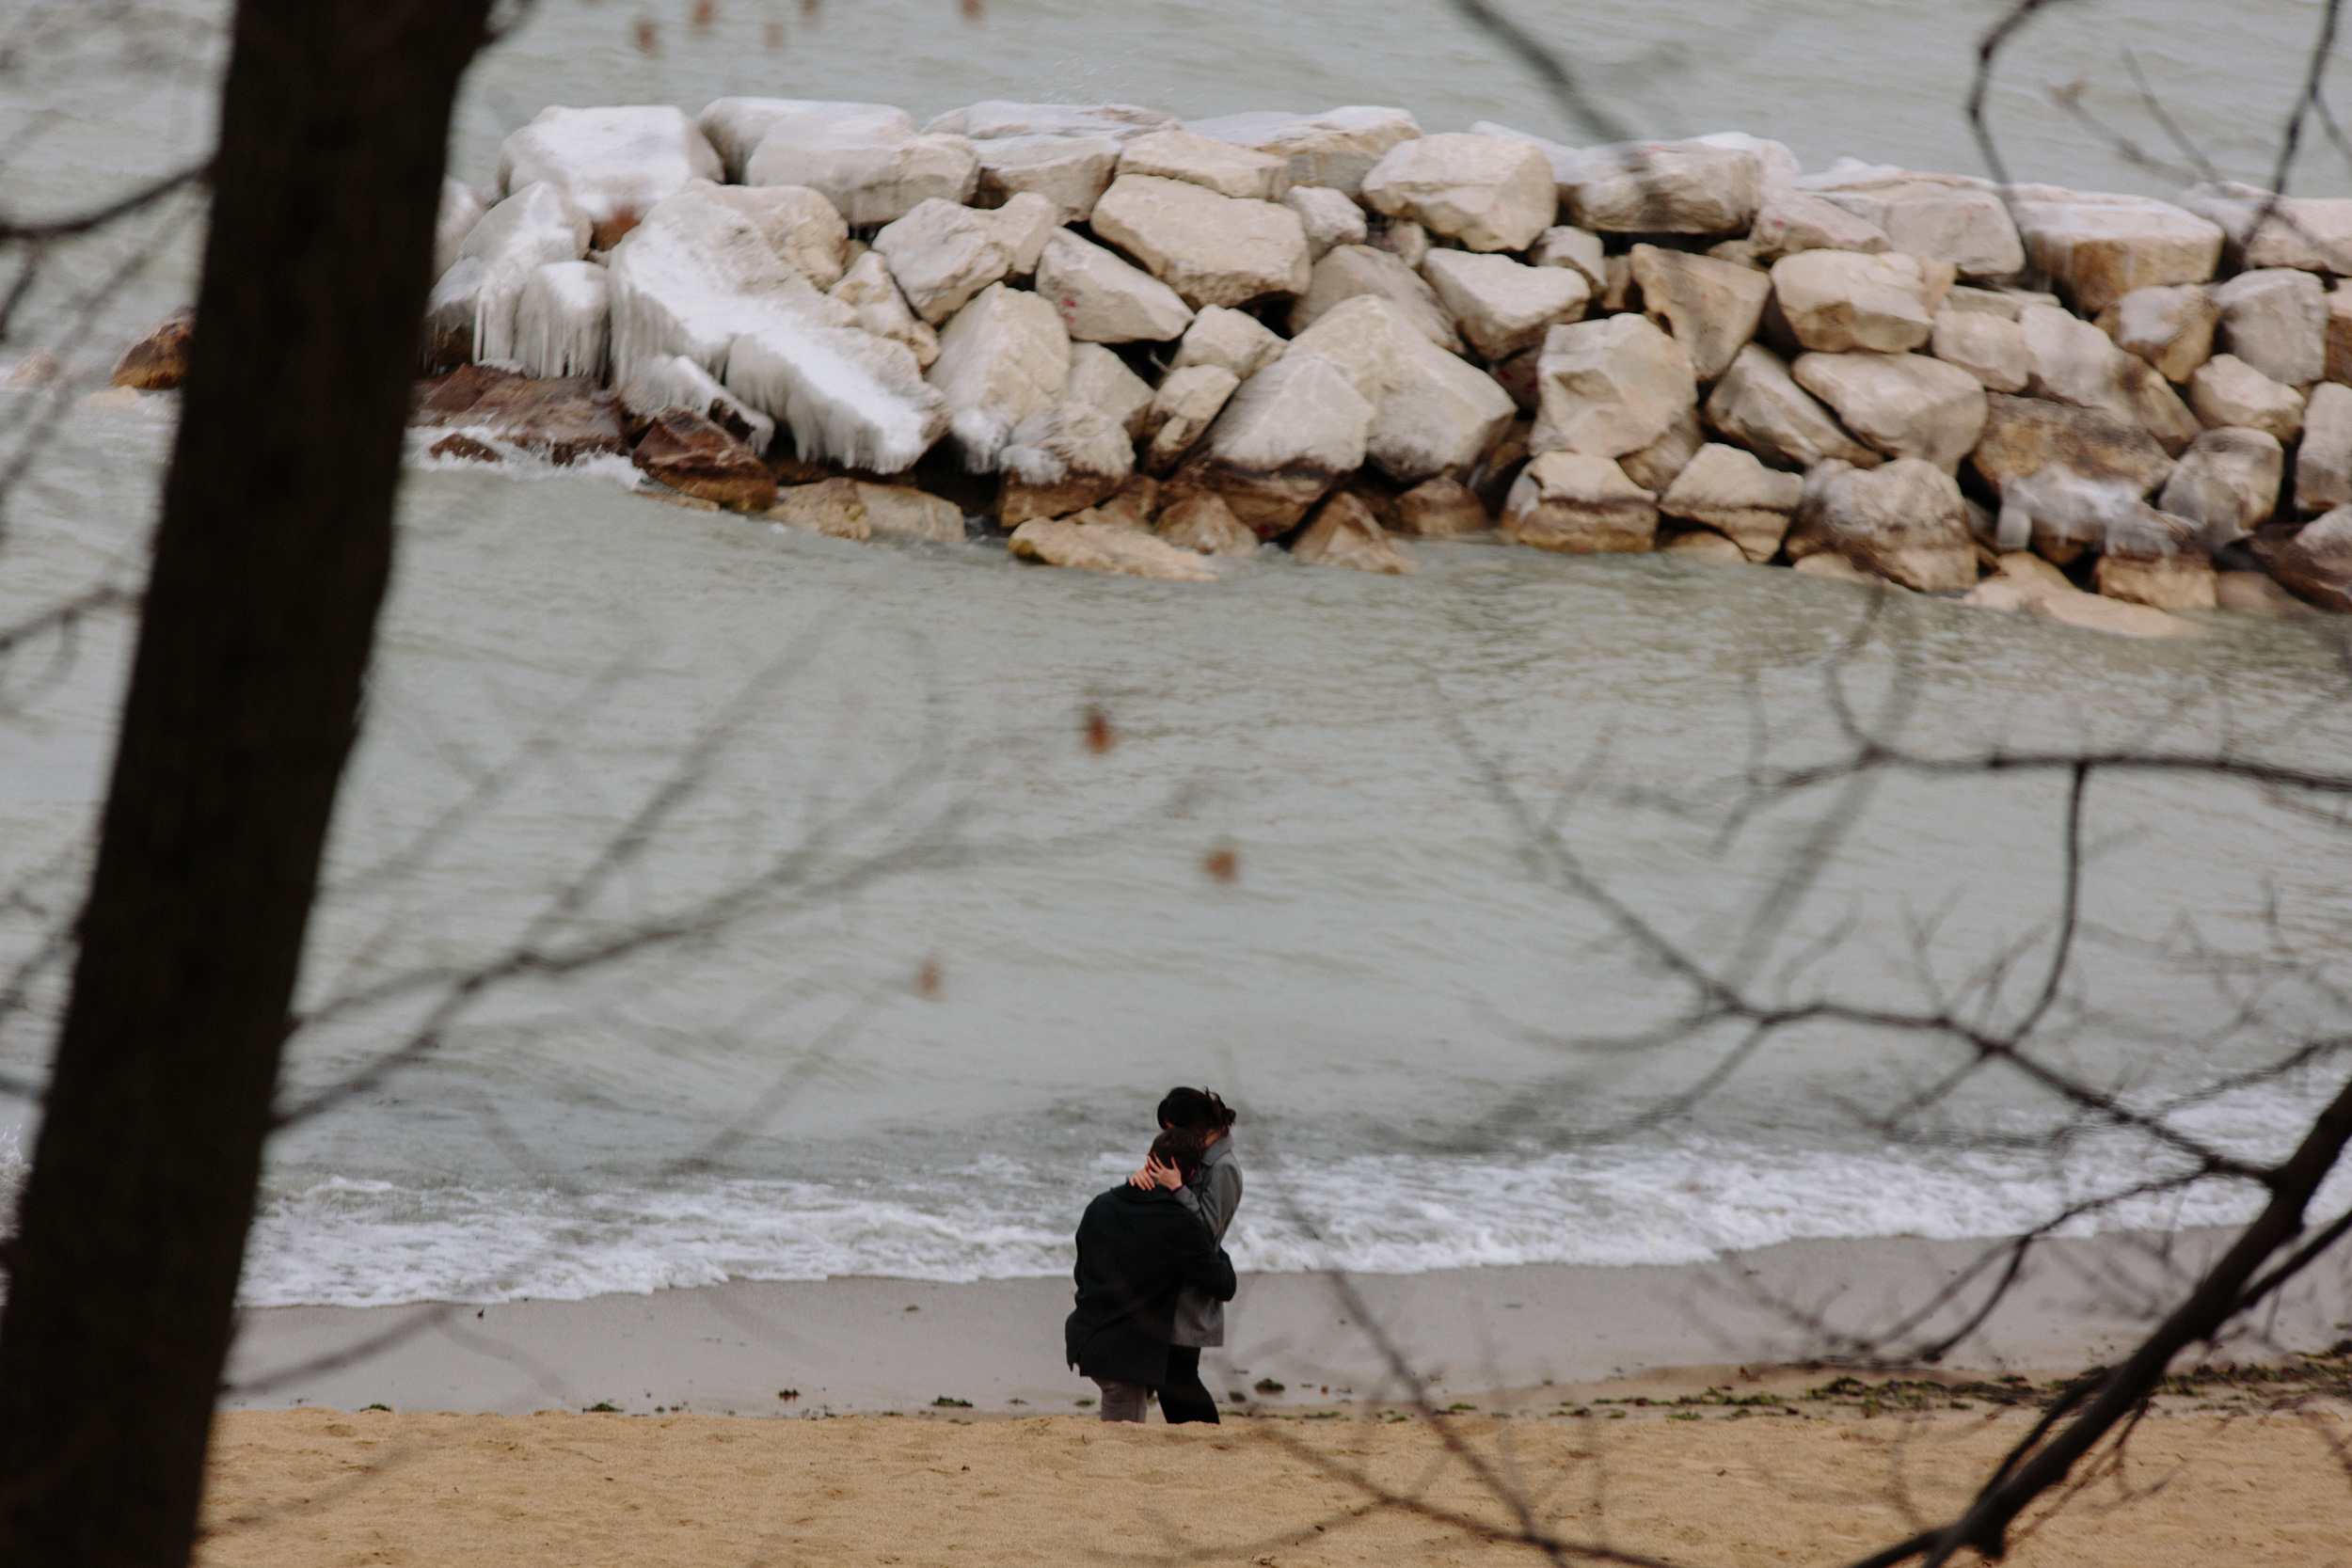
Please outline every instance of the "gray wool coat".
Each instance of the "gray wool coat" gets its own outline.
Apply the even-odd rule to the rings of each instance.
[[[1179,1199],[1197,1211],[1220,1246],[1243,1195],[1243,1176],[1234,1153],[1233,1139],[1230,1133],[1207,1148],[1195,1183],[1176,1189]],[[1223,1303],[1202,1291],[1187,1285],[1177,1298],[1170,1342],[1180,1347],[1216,1347],[1224,1344]]]

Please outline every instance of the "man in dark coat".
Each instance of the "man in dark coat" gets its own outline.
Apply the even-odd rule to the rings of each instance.
[[[1102,1419],[1142,1422],[1152,1396],[1166,1381],[1172,1324],[1179,1294],[1188,1284],[1217,1302],[1232,1300],[1237,1287],[1232,1263],[1195,1208],[1185,1205],[1174,1191],[1199,1168],[1202,1146],[1197,1132],[1165,1132],[1152,1146],[1151,1169],[1165,1172],[1164,1183],[1145,1188],[1124,1183],[1091,1199],[1077,1231],[1076,1300],[1065,1328],[1067,1361],[1102,1387]]]

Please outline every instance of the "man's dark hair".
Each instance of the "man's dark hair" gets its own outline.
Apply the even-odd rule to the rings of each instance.
[[[1164,1131],[1154,1141],[1150,1151],[1152,1159],[1165,1165],[1173,1166],[1187,1181],[1198,1172],[1204,1147],[1203,1141],[1197,1132],[1185,1128]]]
[[[1180,1086],[1169,1090],[1157,1106],[1157,1121],[1165,1128],[1190,1130],[1204,1133],[1227,1132],[1233,1125],[1237,1116],[1216,1093],[1208,1089]]]

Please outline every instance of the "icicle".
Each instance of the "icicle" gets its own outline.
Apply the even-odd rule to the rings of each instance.
[[[606,268],[590,261],[563,261],[541,266],[528,277],[516,305],[513,356],[529,375],[546,377],[583,374],[601,377],[607,356],[610,322]]]

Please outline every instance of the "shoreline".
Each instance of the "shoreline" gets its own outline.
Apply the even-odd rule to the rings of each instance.
[[[960,1418],[1071,1413],[1095,1390],[1062,1365],[1059,1334],[1071,1286],[1059,1276],[957,1283],[860,1277],[785,1283],[739,1282],[644,1294],[467,1306],[255,1308],[245,1313],[219,1409],[363,1408],[516,1415],[550,1408],[783,1417],[945,1408]],[[1835,1338],[1915,1309],[1993,1243],[1866,1239],[1793,1242],[1698,1265],[1527,1265],[1347,1276],[1346,1286],[1440,1404],[1468,1396],[1675,1370],[1819,1364],[1839,1349]],[[2043,1243],[2003,1308],[1938,1364],[1946,1371],[2078,1370],[2133,1342],[2146,1321],[2138,1305],[2222,1247],[2234,1230],[2199,1229],[2165,1234],[2124,1232]],[[1212,1389],[1265,1408],[1394,1402],[1406,1394],[1344,1295],[1321,1275],[1243,1275],[1225,1348],[1202,1357]],[[2316,1265],[2249,1337],[2218,1347],[2219,1356],[2245,1361],[2324,1349],[2352,1332],[2352,1256]],[[1949,1331],[1963,1313],[1947,1307],[1928,1326]]]

